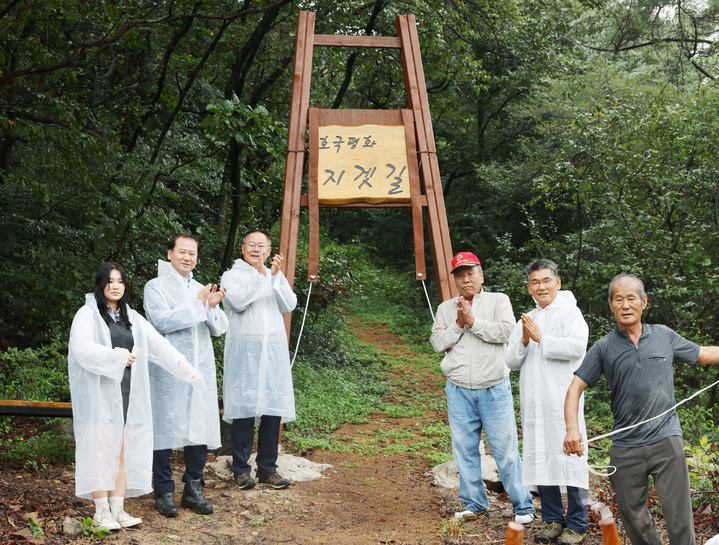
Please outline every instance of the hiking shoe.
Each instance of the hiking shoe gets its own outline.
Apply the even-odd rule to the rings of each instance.
[[[174,495],[173,492],[166,492],[168,493],[158,494],[155,495],[155,505],[160,514],[169,518],[173,518],[178,516],[178,509],[174,499]]]
[[[203,485],[201,480],[197,479],[185,484],[181,500],[181,506],[189,508],[199,514],[206,515],[213,513],[213,506],[203,497]]]
[[[235,485],[242,489],[249,489],[254,487],[256,483],[254,479],[250,475],[249,473],[238,473],[234,475],[234,479]]]
[[[126,528],[138,525],[142,523],[142,519],[129,515],[124,509],[122,505],[116,507],[111,504],[110,509],[113,516],[117,522],[121,527]]]
[[[516,513],[514,521],[518,523],[524,525],[532,523],[532,522],[535,518],[535,514],[533,513],[525,513],[523,514],[517,514]]]
[[[270,486],[274,489],[283,489],[289,487],[291,484],[291,480],[284,478],[276,472],[266,473],[258,471],[257,470],[256,474],[258,482],[262,484],[266,484]]]
[[[122,527],[115,519],[110,511],[109,506],[105,506],[97,510],[93,518],[94,523],[98,526],[104,527],[110,530],[118,530]]]
[[[563,527],[561,523],[555,522],[549,522],[544,524],[540,531],[534,535],[534,542],[545,544],[554,543],[557,538],[563,533]]]
[[[478,518],[487,514],[487,511],[474,512],[470,510],[465,510],[454,513],[454,518],[461,520],[468,521],[474,520]]]
[[[557,538],[556,545],[580,545],[585,543],[587,534],[585,533],[580,534],[573,530],[566,528],[561,535]]]

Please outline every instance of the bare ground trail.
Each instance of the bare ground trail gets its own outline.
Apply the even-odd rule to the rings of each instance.
[[[412,432],[437,422],[446,422],[446,413],[434,407],[434,401],[444,398],[441,377],[428,365],[415,363],[422,358],[379,324],[353,323],[352,327],[358,339],[372,344],[387,358],[392,388],[385,400],[393,406],[404,406],[410,397],[425,399],[425,409],[408,417],[394,418],[381,412],[369,416],[365,423],[345,425],[333,434],[338,444],[355,445],[348,453],[323,450],[295,453],[287,446],[283,452],[333,466],[319,479],[294,483],[289,489],[277,491],[259,488],[247,491],[239,490],[232,482],[207,471],[205,494],[216,508],[211,516],[200,516],[180,507],[179,518],[168,519],[158,515],[151,495],[126,501],[126,510],[145,521],[140,527],[121,531],[103,539],[104,544],[229,544],[370,545],[486,545],[503,543],[507,524],[512,515],[509,497],[490,492],[491,518],[461,525],[451,516],[460,506],[456,491],[434,487],[429,463],[421,454],[421,448],[409,448],[418,435]],[[99,540],[91,536],[69,535],[62,530],[65,518],[91,517],[94,511],[90,502],[74,497],[74,470],[70,464],[35,467],[30,465],[0,463],[0,543],[23,545],[30,543],[93,543]],[[28,515],[43,529],[44,537],[33,537],[27,522]],[[525,532],[524,543],[533,543],[532,535],[541,524],[536,520]],[[179,505],[181,463],[176,463],[175,472]],[[586,542],[590,545],[602,543],[599,534],[592,534]]]

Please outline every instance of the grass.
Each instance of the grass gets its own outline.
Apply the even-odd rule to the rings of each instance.
[[[436,412],[446,414],[446,399],[442,393],[426,392],[426,380],[437,381],[430,386],[438,386],[444,383],[440,368],[441,357],[434,353],[428,341],[431,327],[431,316],[425,307],[415,311],[407,303],[419,294],[411,295],[417,284],[389,271],[361,275],[363,282],[350,297],[342,300],[342,307],[327,306],[313,321],[314,330],[294,371],[298,420],[287,427],[286,438],[300,448],[319,448],[370,455],[408,452],[437,464],[451,459],[451,442],[448,424],[437,422]],[[346,326],[349,314],[367,330],[378,324],[399,335],[404,344],[380,349],[359,341]],[[378,413],[387,421],[403,419],[417,420],[416,425],[398,427],[391,426],[363,432],[355,438],[339,437],[331,433],[344,423],[360,424]],[[331,324],[331,334],[323,335],[326,324]],[[421,302],[426,306],[422,293]]]

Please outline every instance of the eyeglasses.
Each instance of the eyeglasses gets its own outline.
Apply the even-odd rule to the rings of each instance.
[[[545,286],[549,286],[556,282],[556,277],[552,277],[550,278],[546,278],[539,280],[535,279],[530,282],[529,281],[529,285],[533,287],[537,287],[541,285],[540,284]]]
[[[259,248],[257,249],[263,250],[269,246],[265,245],[267,244],[261,243],[250,242],[245,245],[250,249]]]

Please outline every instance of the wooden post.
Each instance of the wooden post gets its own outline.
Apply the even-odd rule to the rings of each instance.
[[[416,23],[413,15],[399,15],[396,21],[397,29],[401,44],[402,60],[409,107],[414,113],[418,147],[420,156],[421,174],[427,200],[428,225],[437,285],[441,301],[451,298],[456,291],[454,284],[450,281],[452,252],[437,158],[425,81],[416,29]]]
[[[298,22],[295,45],[295,57],[291,95],[291,104],[288,128],[288,141],[279,247],[279,251],[284,255],[282,270],[288,280],[290,287],[294,287],[300,215],[300,200],[304,170],[305,146],[313,48],[315,17],[313,12],[299,11]],[[284,316],[289,343],[291,317],[291,312]]]

